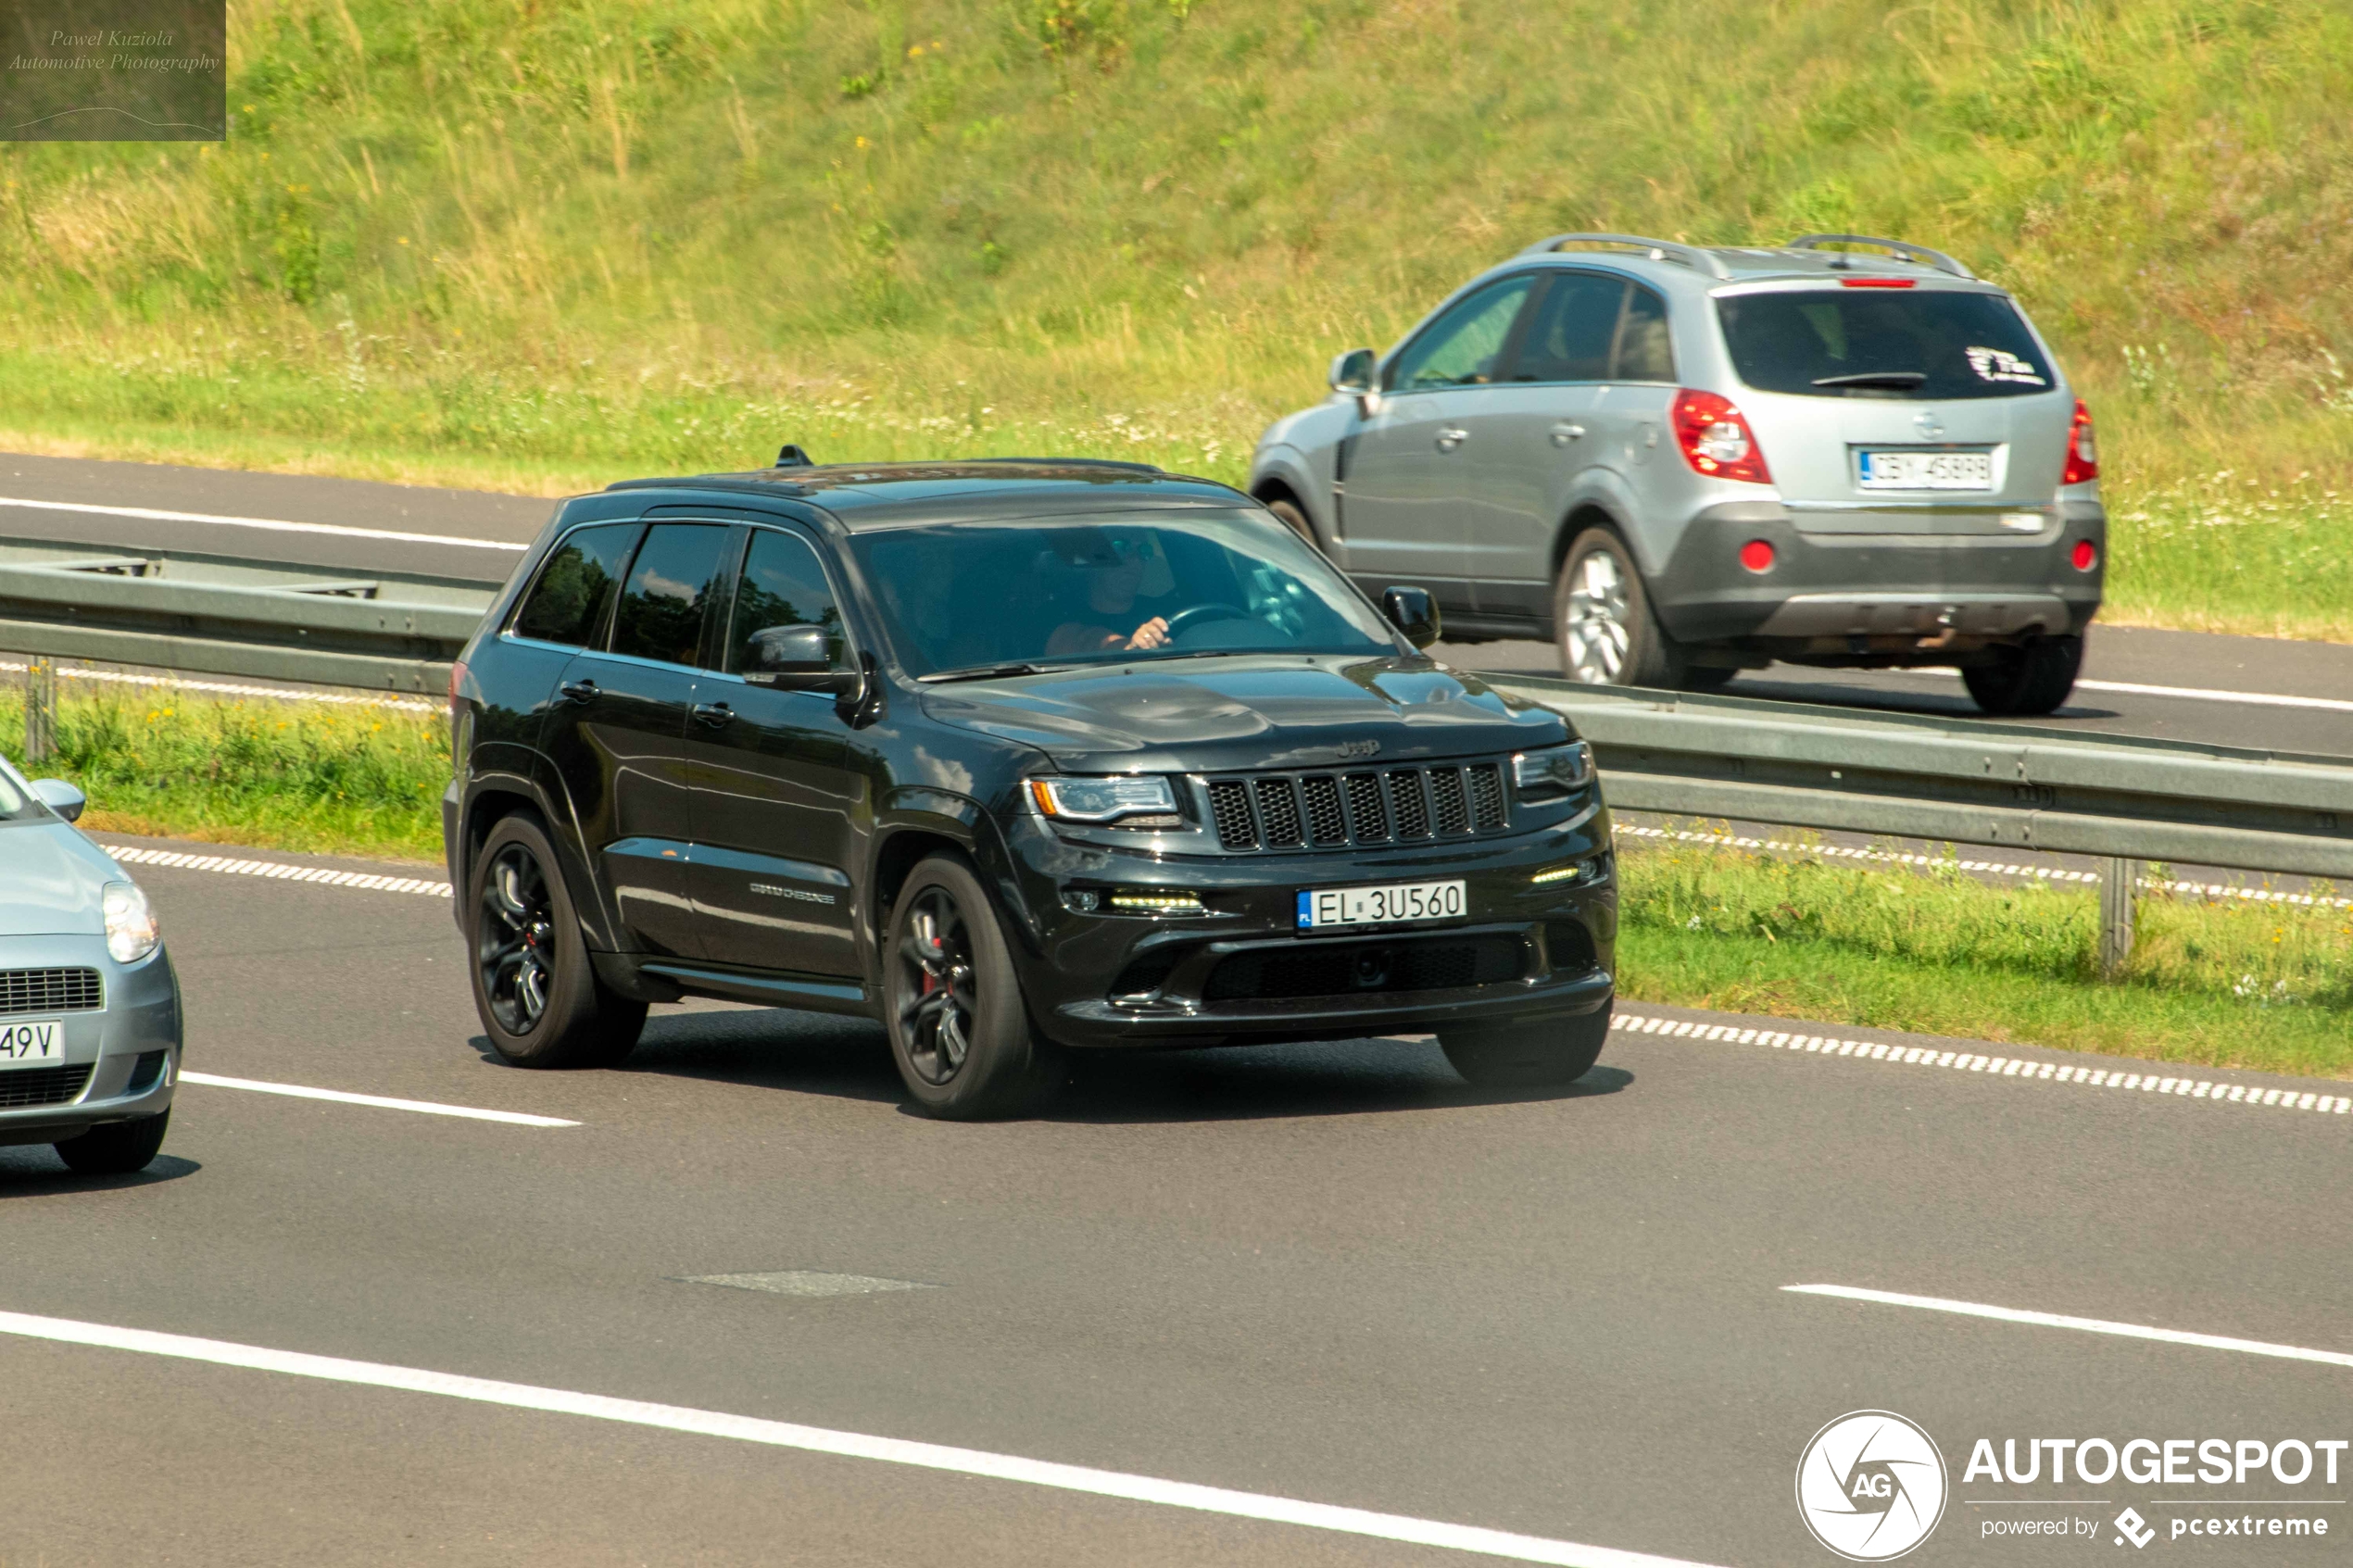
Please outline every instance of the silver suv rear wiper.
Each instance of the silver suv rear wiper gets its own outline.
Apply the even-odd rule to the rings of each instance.
[[[1881,387],[1907,390],[1923,384],[1929,377],[1924,372],[1908,370],[1880,370],[1850,373],[1813,379],[1811,384],[1818,387]]]

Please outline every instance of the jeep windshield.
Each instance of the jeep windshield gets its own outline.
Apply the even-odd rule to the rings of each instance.
[[[1386,656],[1402,650],[1390,627],[1325,559],[1278,522],[1246,512],[1185,511],[1069,520],[1043,519],[879,528],[852,534],[852,549],[882,608],[899,661],[912,676],[937,680],[1104,663],[1264,651]]]
[[[2053,391],[2058,380],[2013,305],[2001,295],[1952,290],[1843,288],[1730,295],[1716,302],[1728,347],[1743,383],[1760,391],[1805,395],[1948,400],[2028,395]]]

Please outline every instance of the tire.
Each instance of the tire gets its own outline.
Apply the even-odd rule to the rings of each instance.
[[[477,1010],[494,1050],[509,1065],[546,1069],[613,1066],[624,1060],[637,1042],[648,1012],[647,1003],[623,998],[604,986],[596,976],[586,941],[547,832],[536,816],[520,813],[502,819],[489,833],[470,876],[467,935],[472,960],[469,967]]]
[[[2069,697],[2081,668],[2085,639],[2080,636],[2035,639],[2019,647],[1995,650],[1995,661],[1963,668],[1964,684],[1983,712],[1997,717],[2040,717],[2057,710]]]
[[[1606,1042],[1615,999],[1593,1013],[1520,1025],[1439,1031],[1439,1042],[1451,1065],[1469,1083],[1484,1087],[1526,1087],[1570,1085],[1594,1066]]]
[[[1681,689],[1695,692],[1718,691],[1742,672],[1739,669],[1698,666],[1689,666],[1682,671]]]
[[[124,1175],[144,1170],[157,1155],[168,1130],[170,1110],[150,1116],[95,1125],[79,1135],[52,1145],[57,1155],[75,1173],[89,1175]]]
[[[960,858],[936,854],[914,867],[895,900],[884,968],[886,1022],[894,1060],[914,1105],[925,1114],[941,1119],[970,1120],[1018,1116],[1037,1110],[1063,1082],[1061,1050],[1034,1031],[996,909],[971,867]]]
[[[1271,512],[1312,547],[1321,553],[1321,547],[1311,522],[1301,507],[1293,501],[1287,498],[1276,498],[1265,503]]]
[[[1554,589],[1554,627],[1565,678],[1585,684],[1677,688],[1684,682],[1686,671],[1680,648],[1658,623],[1632,554],[1614,529],[1599,526],[1584,530],[1571,544]]]

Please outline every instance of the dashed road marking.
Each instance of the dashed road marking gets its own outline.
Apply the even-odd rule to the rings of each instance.
[[[260,1081],[185,1071],[179,1073],[179,1083],[225,1088],[381,1109],[536,1127],[570,1127],[583,1124],[576,1121],[533,1114],[356,1093],[269,1081]]]
[[[2014,1059],[1968,1051],[1728,1024],[1619,1010],[1612,1020],[1612,1031],[1768,1047],[1795,1053],[1846,1057],[1903,1065],[1916,1065],[2001,1077],[2167,1095],[2210,1103],[2303,1110],[2342,1115],[2353,1112],[2353,1098],[2338,1094],[2231,1084],[2186,1076]]]
[[[1700,1568],[1695,1564],[1656,1556],[1485,1528],[960,1448],[450,1374],[16,1312],[0,1312],[0,1332],[52,1342],[101,1348],[600,1420],[829,1455],[864,1460],[1533,1562],[1589,1568]]]
[[[149,847],[101,845],[118,862],[260,877],[268,879],[447,898],[452,897],[451,884],[438,879],[384,875],[225,856],[203,855]]]
[[[412,532],[130,507],[0,496],[0,508],[115,516],[143,520],[201,523],[271,532],[306,533],[521,553],[530,547],[525,544]]]
[[[1926,1310],[2024,1324],[2051,1327],[2353,1368],[2353,1354],[1990,1305],[1825,1284],[1781,1286],[1786,1292]]]
[[[804,1270],[679,1277],[677,1283],[694,1283],[803,1298],[823,1298],[907,1291],[933,1290],[940,1286],[920,1282]]]

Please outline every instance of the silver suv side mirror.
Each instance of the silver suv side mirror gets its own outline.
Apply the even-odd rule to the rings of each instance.
[[[1377,358],[1371,348],[1355,348],[1337,356],[1331,363],[1328,378],[1330,387],[1333,392],[1362,396],[1373,391]]]

